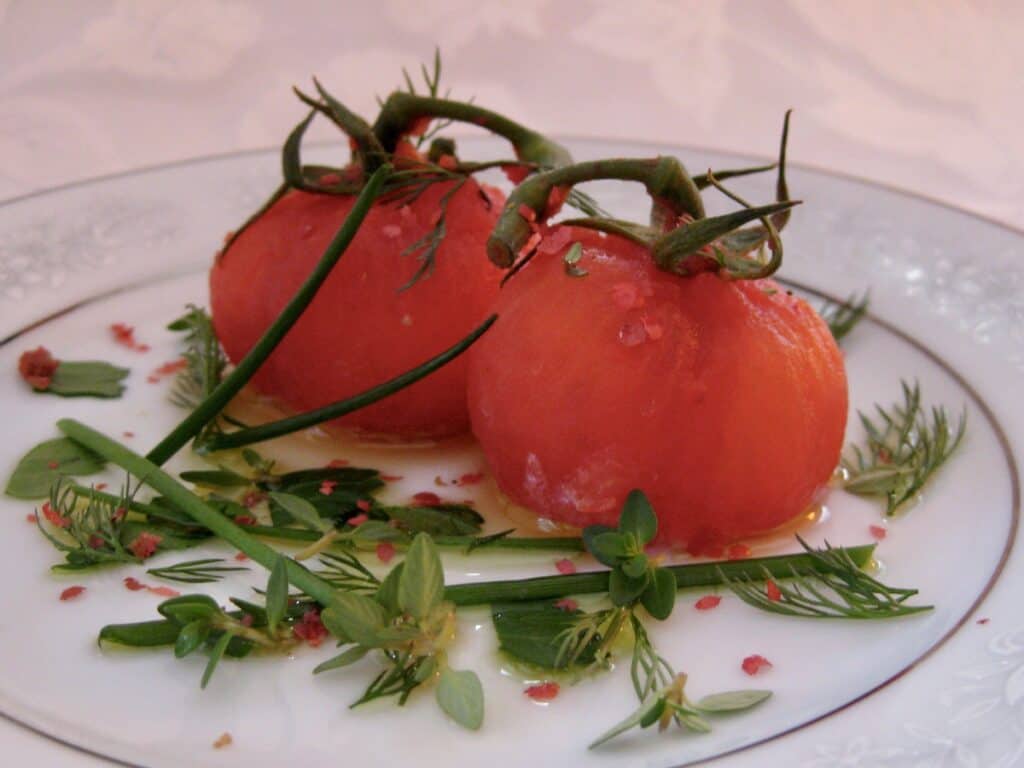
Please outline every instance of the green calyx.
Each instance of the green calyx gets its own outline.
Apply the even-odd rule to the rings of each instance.
[[[576,184],[599,179],[616,179],[643,183],[652,201],[650,223],[642,224],[599,215],[564,221],[565,225],[584,227],[617,235],[647,246],[658,267],[683,277],[705,272],[715,272],[727,279],[757,279],[770,276],[782,265],[782,244],[779,235],[797,201],[790,200],[785,170],[790,112],[785,117],[778,164],[689,175],[679,161],[671,157],[610,159],[586,162],[549,170],[529,178],[510,194],[502,214],[488,242],[488,256],[495,265],[515,270],[533,255],[531,243],[538,224],[556,212],[560,196]],[[776,202],[756,207],[722,186],[723,179],[766,171],[777,167]],[[743,207],[739,210],[710,218],[706,215],[700,191],[712,186]],[[761,253],[767,247],[769,256]]]

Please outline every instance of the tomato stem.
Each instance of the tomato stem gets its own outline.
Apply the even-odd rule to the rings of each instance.
[[[218,387],[170,433],[148,453],[147,458],[157,466],[163,464],[219,414],[232,398],[239,392],[278,345],[312,301],[328,276],[353,239],[391,171],[390,166],[382,166],[368,181],[342,225],[309,276],[283,310],[259,340]]]
[[[374,124],[373,130],[386,151],[393,151],[402,137],[417,119],[425,117],[439,118],[476,125],[511,141],[519,160],[537,164],[540,168],[554,168],[567,165],[572,162],[570,154],[563,146],[532,130],[502,115],[474,104],[404,92],[394,92],[386,100]]]

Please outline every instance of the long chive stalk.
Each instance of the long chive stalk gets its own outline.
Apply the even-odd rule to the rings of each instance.
[[[491,315],[486,321],[453,346],[418,366],[383,383],[354,396],[320,408],[254,427],[214,436],[203,445],[204,453],[236,448],[279,437],[318,425],[368,406],[418,381],[457,357],[465,351],[490,328],[497,319],[497,315]]]
[[[576,595],[608,592],[610,570],[592,572],[511,580],[471,583],[448,586],[445,592],[446,599],[457,605],[465,606],[487,604],[494,602],[553,599]],[[774,577],[780,579],[792,578],[795,571],[803,573],[812,572],[826,573],[831,570],[818,560],[806,554],[791,554],[741,560],[677,565],[668,567],[675,577],[678,589],[724,585],[723,576],[730,581],[746,579],[763,580],[765,568]],[[845,552],[857,567],[863,568],[870,560],[876,545],[863,545],[847,548],[835,548],[835,552]]]
[[[71,419],[62,419],[57,422],[58,428],[68,437],[93,451],[160,493],[174,505],[198,523],[246,554],[251,559],[269,570],[274,567],[280,553],[249,534],[212,508],[178,481],[151,461],[90,427]],[[292,559],[285,557],[289,582],[325,606],[331,603],[334,593],[334,588]]]
[[[163,464],[209,423],[242,388],[278,345],[312,301],[321,286],[354,237],[391,171],[390,166],[382,166],[370,177],[338,232],[311,273],[281,313],[238,365],[197,408],[193,411],[146,456],[156,466]]]
[[[445,548],[479,548],[490,550],[579,552],[586,551],[581,537],[524,537],[506,536],[488,541],[481,541],[488,536],[454,535],[438,535],[432,537],[437,546]],[[71,485],[70,489],[76,496],[95,499],[139,513],[151,518],[178,524],[190,524],[195,522],[164,507],[134,500],[127,500],[120,496],[80,485]],[[318,542],[323,534],[307,529],[278,526],[256,525],[244,525],[244,531],[254,536],[308,544]],[[330,545],[348,547],[347,543],[343,540]],[[396,547],[400,549],[405,545],[396,541]]]

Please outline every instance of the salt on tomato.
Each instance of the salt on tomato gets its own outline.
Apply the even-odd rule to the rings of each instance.
[[[558,225],[547,230],[536,255],[504,288],[497,302],[498,321],[469,353],[469,396],[472,426],[502,492],[541,516],[580,526],[616,523],[621,505],[631,488],[643,489],[660,517],[657,542],[699,551],[778,527],[804,512],[831,477],[841,449],[847,413],[847,386],[842,356],[826,325],[809,305],[770,280],[730,281],[710,272],[684,278],[656,268],[646,247],[621,237]],[[563,257],[576,241],[584,247],[576,270],[567,270]]]
[[[252,379],[256,389],[304,412],[360,393],[418,365],[460,341],[489,315],[502,273],[485,258],[485,243],[503,203],[501,193],[467,179],[448,201],[445,211],[446,233],[435,257],[433,271],[405,290],[400,290],[421,266],[415,254],[402,254],[434,229],[441,209],[441,200],[455,182],[434,182],[412,204],[400,205],[387,201],[375,203],[355,238],[304,315]],[[354,196],[315,194],[294,190],[287,193],[239,235],[217,260],[210,274],[211,311],[215,329],[231,361],[236,362],[250,350],[308,276],[354,204]],[[460,357],[424,379],[381,401],[335,421],[342,426],[402,437],[440,437],[464,432],[468,426],[465,396],[467,361]]]

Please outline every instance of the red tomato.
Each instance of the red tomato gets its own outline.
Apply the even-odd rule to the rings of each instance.
[[[483,447],[499,487],[516,502],[545,517],[576,525],[615,524],[627,493],[635,487],[647,492],[660,519],[658,542],[706,553],[722,543],[773,529],[805,511],[830,478],[841,450],[847,411],[847,390],[843,359],[827,327],[809,305],[769,280],[729,282],[709,272],[684,279],[656,268],[646,248],[625,239],[584,230],[553,227],[530,264],[504,287],[497,303],[498,321],[470,352],[469,403],[473,430]],[[583,244],[582,278],[568,275],[562,257],[574,241]]]
[[[490,314],[502,273],[485,258],[485,242],[504,201],[499,193],[469,180],[452,197],[446,208],[446,235],[436,255],[434,271],[403,292],[398,292],[420,266],[416,256],[401,253],[433,229],[440,210],[440,200],[453,182],[434,183],[411,205],[377,202],[310,307],[252,380],[256,388],[301,411],[319,407],[364,391],[424,362],[465,337]],[[241,234],[215,263],[210,276],[212,318],[218,335],[231,361],[238,362],[279,314],[317,262],[354,203],[354,198],[291,191]],[[442,437],[468,429],[465,394],[467,363],[464,356],[395,395],[336,421],[369,432],[409,437]]]

